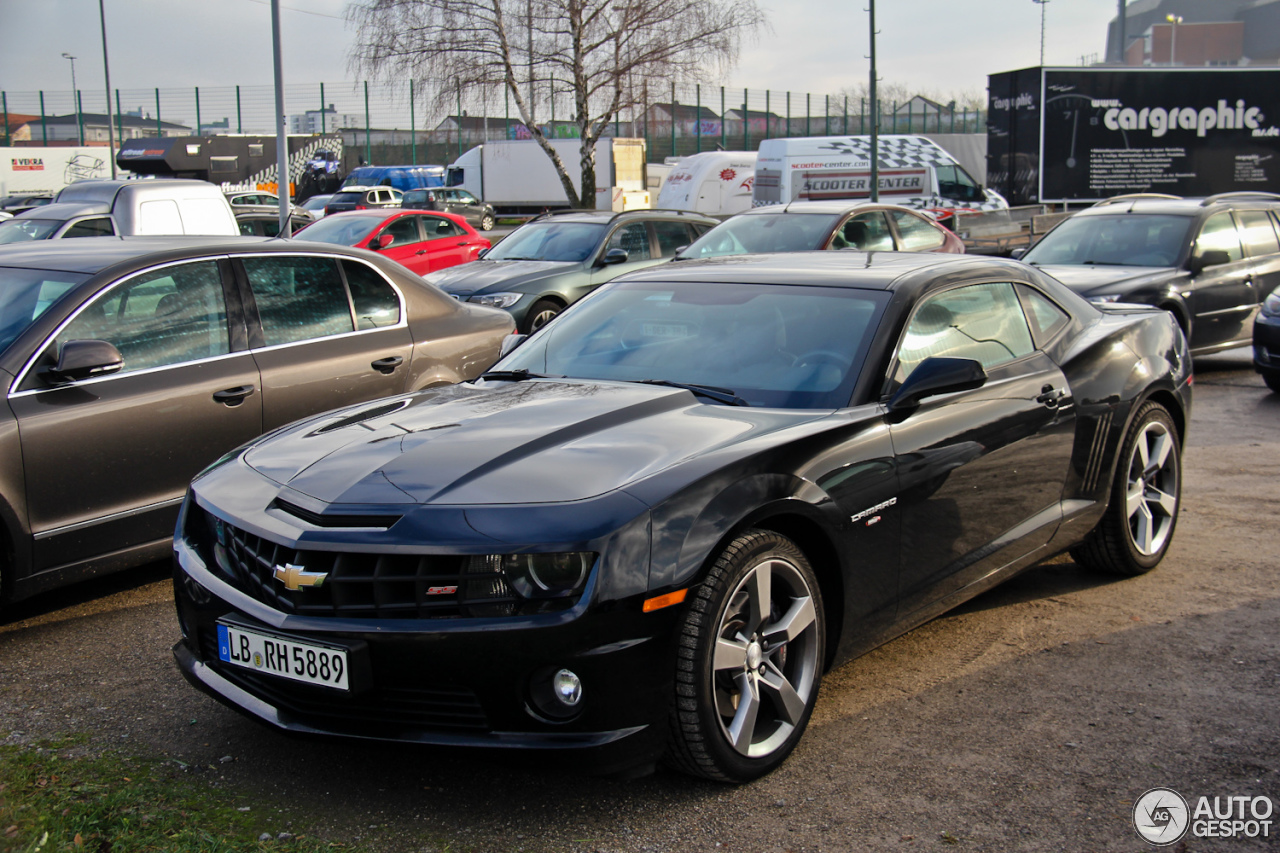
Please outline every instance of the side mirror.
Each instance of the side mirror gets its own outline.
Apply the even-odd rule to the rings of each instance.
[[[985,384],[987,377],[980,363],[972,359],[940,357],[931,357],[920,363],[890,400],[888,407],[891,412],[902,412],[916,407],[922,399],[942,394],[975,389]]]
[[[524,342],[528,336],[523,334],[512,334],[503,338],[500,347],[500,358],[505,357]]]
[[[1012,250],[1011,254],[1011,258],[1016,260],[1021,258],[1025,255],[1028,250],[1026,247],[1019,247]]]
[[[57,364],[51,371],[56,379],[67,382],[109,374],[119,371],[123,366],[123,357],[117,348],[109,342],[100,340],[72,340],[61,345]]]
[[[477,259],[481,259],[485,257],[491,250],[490,248],[485,248],[480,250],[477,254]]]
[[[394,236],[390,234],[381,234],[370,248],[377,250],[385,249],[394,243]]]
[[[1224,250],[1209,250],[1200,255],[1193,256],[1190,263],[1190,271],[1193,275],[1197,275],[1207,268],[1213,266],[1224,264],[1230,262],[1230,255]]]
[[[629,257],[628,253],[624,250],[620,248],[614,248],[607,251],[600,261],[600,266],[605,266],[626,263]]]

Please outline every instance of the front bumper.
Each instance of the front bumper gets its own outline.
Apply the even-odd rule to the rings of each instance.
[[[1253,358],[1255,369],[1261,373],[1280,373],[1280,316],[1272,316],[1259,312],[1256,317],[1253,329]]]
[[[174,542],[175,600],[184,637],[173,649],[178,668],[193,686],[249,717],[288,732],[423,744],[533,750],[572,750],[589,766],[615,769],[652,762],[661,755],[674,671],[673,640],[683,614],[681,606],[643,614],[643,595],[599,603],[592,594],[601,584],[590,581],[581,601],[571,609],[553,613],[493,618],[365,619],[290,615],[272,608],[229,583],[216,569],[210,570],[192,543],[180,535]],[[225,619],[306,642],[339,644],[362,649],[351,665],[362,667],[360,688],[348,692],[298,683],[224,662],[218,657],[217,626]],[[556,720],[539,706],[534,686],[562,667],[580,676],[584,694],[572,717]]]

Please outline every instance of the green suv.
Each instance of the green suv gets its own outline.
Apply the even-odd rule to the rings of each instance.
[[[540,215],[516,230],[477,261],[427,275],[425,279],[461,301],[506,309],[513,315],[521,333],[532,333],[598,286],[622,274],[662,262],[719,223],[713,218],[683,211],[641,210],[620,213],[575,210]]]

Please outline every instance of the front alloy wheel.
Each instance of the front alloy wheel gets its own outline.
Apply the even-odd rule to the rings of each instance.
[[[746,782],[778,767],[799,741],[814,706],[821,677],[825,636],[821,598],[814,574],[802,552],[789,539],[770,531],[750,531],[737,539],[720,555],[694,600],[684,626],[677,663],[675,707],[672,716],[671,760],[683,771],[722,781]]]

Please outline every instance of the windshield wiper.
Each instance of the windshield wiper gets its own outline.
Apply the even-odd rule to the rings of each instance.
[[[479,378],[488,380],[521,381],[538,378],[552,378],[545,375],[531,372],[526,369],[518,369],[514,370],[504,370],[490,371],[482,374]]]
[[[731,389],[678,382],[662,379],[635,380],[641,384],[657,385],[687,390],[697,395],[730,405],[741,406],[750,406],[749,402],[738,396]]]

